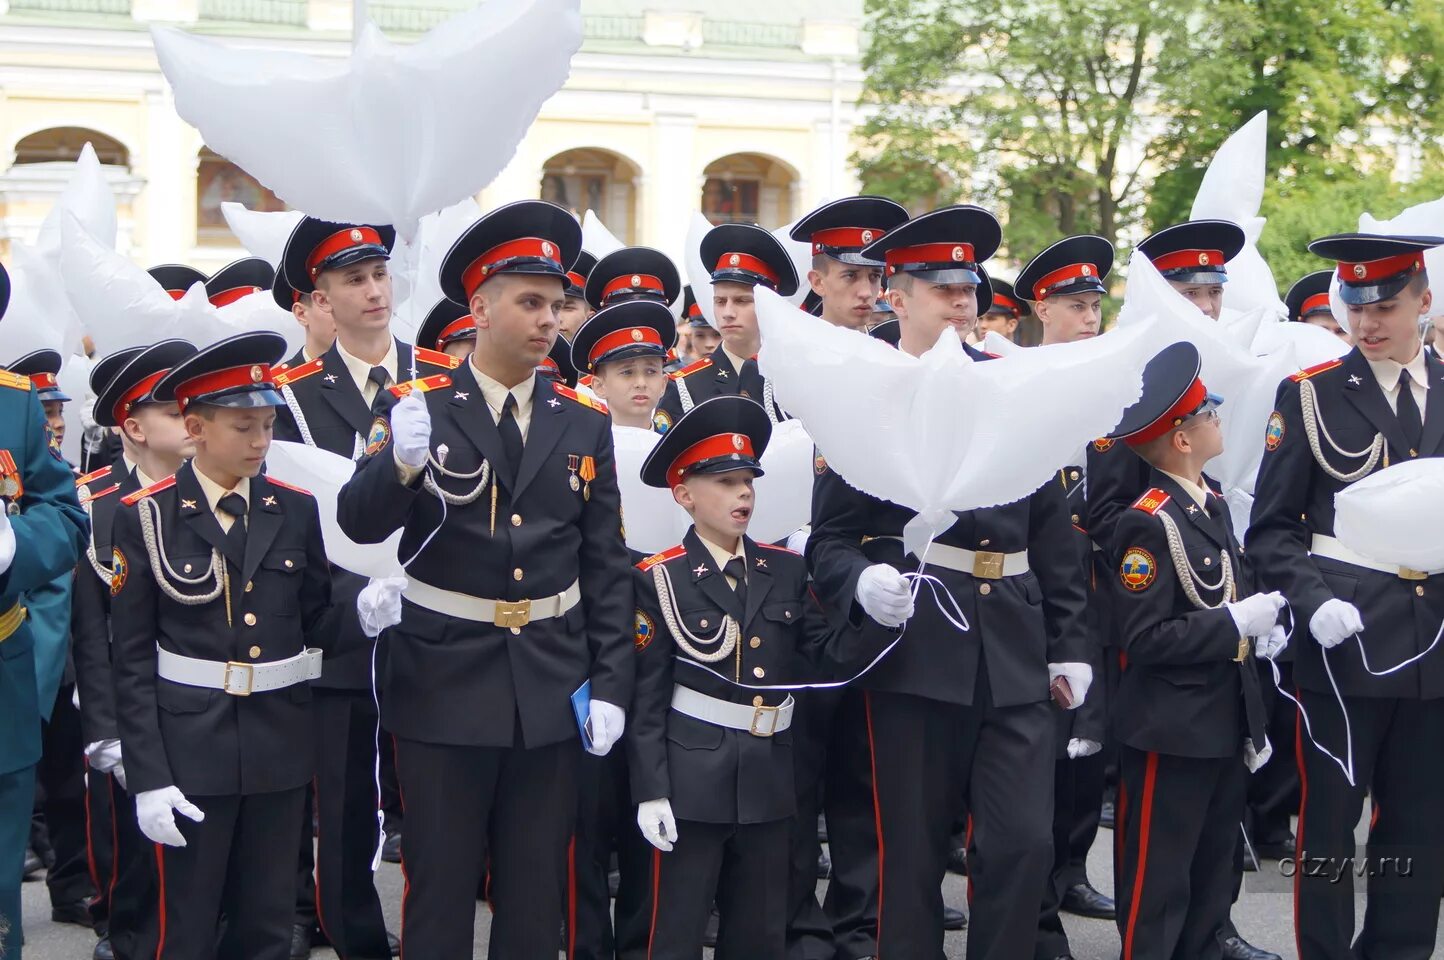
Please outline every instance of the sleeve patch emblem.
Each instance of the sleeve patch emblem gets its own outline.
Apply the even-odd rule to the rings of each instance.
[[[1120,566],[1120,579],[1125,588],[1133,592],[1139,592],[1148,588],[1156,580],[1157,567],[1153,555],[1148,551],[1140,547],[1132,547],[1125,553]]]
[[[651,643],[655,635],[655,625],[653,619],[640,609],[636,611],[634,625],[634,641],[636,650],[643,650]]]
[[[1114,440],[1107,438],[1101,438],[1093,441],[1093,446],[1096,451],[1100,453],[1108,451],[1114,444]]]
[[[828,466],[824,456],[820,452],[815,454],[814,461],[814,470],[816,475],[820,476],[826,472]]]
[[[1285,421],[1281,414],[1275,410],[1270,416],[1267,423],[1265,438],[1266,449],[1271,452],[1279,447],[1285,434]]]
[[[390,432],[389,425],[385,418],[379,417],[373,423],[367,435],[367,441],[363,451],[366,456],[374,455],[384,449],[390,440]]]
[[[671,416],[665,411],[659,410],[655,412],[653,419],[653,428],[656,433],[660,435],[665,435],[671,428],[673,422]]]
[[[128,564],[126,558],[118,548],[114,548],[112,555],[110,592],[113,597],[118,595],[124,587],[128,574]]]

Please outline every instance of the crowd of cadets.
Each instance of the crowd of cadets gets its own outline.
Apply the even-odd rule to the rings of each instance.
[[[1290,318],[1352,339],[1349,353],[1280,384],[1244,553],[1220,490],[1202,471],[1223,441],[1195,347],[1175,343],[1147,364],[1142,398],[1052,482],[1012,505],[960,513],[927,554],[936,592],[917,594],[901,535],[910,511],[852,489],[819,452],[805,555],[747,536],[762,455],[781,410],[759,368],[755,290],[810,291],[803,309],[918,356],[951,329],[976,361],[984,331],[1029,344],[1069,343],[1100,334],[1114,250],[1102,237],[1068,236],[1031,258],[1011,285],[986,274],[1002,232],[987,210],[959,205],[912,218],[890,199],[854,196],[812,211],[791,232],[814,253],[805,278],[771,232],[727,223],[705,235],[712,323],[665,254],[639,246],[591,257],[571,214],[538,200],[498,208],[465,231],[440,267],[443,293],[409,344],[392,335],[391,227],[302,219],[277,266],[247,258],[210,277],[180,265],[150,272],[176,298],[199,281],[217,306],[266,289],[306,332],[294,357],[276,334],[244,334],[203,349],[172,339],[97,358],[85,464],[66,469],[58,353],[20,357],[0,381],[0,941],[0,954],[20,956],[18,882],[45,862],[54,920],[96,928],[95,957],[284,960],[328,943],[342,957],[469,958],[477,899],[491,901],[490,956],[610,958],[741,958],[934,960],[967,917],[942,901],[944,871],[967,871],[970,894],[969,958],[1070,957],[1060,911],[1116,921],[1124,958],[1271,958],[1234,928],[1229,911],[1255,858],[1324,858],[1328,870],[1294,870],[1298,956],[1425,957],[1433,950],[1441,889],[1444,722],[1444,660],[1425,652],[1444,615],[1439,575],[1357,556],[1333,537],[1333,494],[1391,462],[1444,454],[1444,368],[1420,340],[1431,306],[1421,252],[1440,238],[1336,235],[1310,247],[1335,266],[1299,279],[1285,296]],[[350,538],[376,544],[399,530],[408,583],[389,594],[326,560],[315,499],[263,470],[272,435],[358,461],[337,508]],[[694,521],[680,545],[648,557],[624,546],[612,425],[659,433],[640,480],[669,490]],[[1243,230],[1225,221],[1188,221],[1154,233],[1139,248],[1177,290],[1214,320]],[[1358,940],[1348,862],[1365,796],[1373,802],[1368,849],[1409,861],[1411,871],[1370,871]],[[372,876],[375,856],[402,862],[407,878],[398,932],[388,932]],[[1093,887],[1084,862],[1101,824],[1116,831],[1114,897]],[[1340,330],[1328,303],[1334,275],[1351,322]],[[1309,711],[1308,731],[1270,674]]]

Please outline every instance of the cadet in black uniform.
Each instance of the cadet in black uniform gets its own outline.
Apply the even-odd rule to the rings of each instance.
[[[844,198],[827,203],[798,220],[789,233],[792,240],[809,243],[814,257],[806,279],[822,318],[835,326],[864,331],[871,321],[873,309],[881,290],[883,264],[861,258],[858,251],[908,219],[907,211],[894,201],[882,197],[859,196]],[[806,301],[802,309],[810,309]]]
[[[1356,347],[1343,357],[1297,373],[1282,383],[1269,422],[1248,539],[1249,557],[1262,580],[1288,597],[1299,636],[1293,674],[1312,731],[1297,738],[1302,790],[1298,828],[1299,869],[1295,881],[1297,950],[1303,960],[1349,957],[1423,957],[1434,952],[1444,844],[1444,775],[1431,759],[1444,753],[1444,657],[1428,650],[1444,617],[1444,575],[1385,563],[1353,553],[1334,537],[1334,496],[1383,465],[1444,455],[1444,366],[1421,348],[1420,327],[1433,306],[1422,254],[1444,238],[1346,234],[1315,240],[1309,249],[1338,263],[1337,274]],[[1367,791],[1376,816],[1368,840],[1368,898],[1363,927],[1353,944],[1353,835]],[[1350,781],[1325,749],[1353,767]],[[1406,877],[1393,862],[1382,857],[1410,858]]]
[[[670,306],[681,293],[681,284],[677,269],[670,259],[660,251],[646,247],[623,247],[599,259],[587,274],[585,288],[586,298],[593,313],[611,305],[638,299],[652,300]]]
[[[679,369],[702,359],[710,357],[721,344],[721,334],[709,324],[689,285],[684,286],[684,302],[683,315],[688,333],[689,345],[685,363],[679,365]],[[668,374],[678,372],[674,369],[669,369]]]
[[[276,407],[282,403],[269,368],[283,356],[284,339],[274,333],[250,333],[223,340],[173,367],[151,390],[155,402],[177,401],[196,446],[195,458],[173,476],[125,497],[114,519],[111,590],[116,709],[128,782],[142,832],[156,842],[160,898],[158,959],[213,956],[221,914],[227,918],[225,941],[241,957],[282,960],[290,954],[295,868],[304,791],[316,771],[309,680],[321,674],[322,646],[330,646],[329,584],[317,505],[309,494],[269,478],[263,472]]]
[[[180,300],[196,283],[206,284],[207,275],[191,266],[179,264],[163,264],[148,268],[147,271],[173,300]]]
[[[681,959],[699,957],[714,895],[721,913],[716,957],[779,960],[786,956],[788,838],[794,805],[792,742],[793,698],[784,691],[754,691],[741,686],[795,683],[807,679],[807,661],[816,662],[829,633],[822,611],[809,590],[805,560],[787,549],[757,544],[745,535],[753,507],[753,485],[772,428],[765,410],[745,397],[718,397],[701,404],[677,421],[644,462],[642,476],[648,485],[668,488],[695,521],[681,544],[638,563],[634,580],[637,600],[634,635],[639,654],[637,690],[628,748],[638,825],[653,846],[651,925],[647,957]]]
[[[383,686],[383,724],[397,739],[397,766],[407,814],[402,850],[407,877],[402,940],[413,956],[445,960],[472,956],[476,880],[489,862],[494,909],[490,948],[492,957],[540,957],[556,951],[581,745],[573,694],[592,730],[592,752],[604,756],[622,732],[634,671],[629,625],[633,608],[608,416],[581,396],[535,372],[555,341],[565,273],[580,244],[580,228],[567,211],[543,201],[521,201],[479,219],[454,245],[440,268],[442,293],[469,305],[479,328],[476,351],[452,373],[453,386],[410,396],[392,411],[391,436],[340,491],[338,518],[344,531],[359,542],[379,542],[401,528],[400,556],[410,561],[399,623],[384,636],[388,657]]]
[[[255,257],[246,257],[232,262],[204,280],[208,300],[214,307],[221,308],[251,294],[273,289],[276,271],[266,260]]]
[[[918,561],[903,554],[900,534],[913,512],[856,491],[820,460],[813,498],[813,529],[807,545],[809,564],[824,603],[860,627],[879,653],[905,623],[907,636],[863,679],[879,851],[878,955],[931,958],[942,950],[942,882],[951,825],[964,800],[973,817],[970,955],[1022,957],[1032,952],[1042,891],[1052,862],[1051,819],[1054,726],[1049,687],[1074,705],[1083,703],[1090,681],[1084,629],[1086,593],[1064,490],[1052,482],[1009,506],[963,513],[928,549],[928,569],[956,600],[971,629],[954,627],[936,603],[913,604],[909,584],[899,571],[915,571]],[[959,206],[938,210],[902,225],[863,250],[862,256],[887,263],[889,296],[901,323],[900,349],[921,356],[947,330],[964,337],[976,310],[977,263],[993,254],[1002,236],[996,219],[979,207]],[[975,361],[989,358],[965,344],[963,348]]]
[[[559,314],[559,331],[562,338],[570,342],[580,327],[596,311],[587,301],[586,291],[588,275],[597,262],[597,258],[583,249],[577,256],[576,260],[567,271],[564,304]]]
[[[760,335],[755,310],[753,287],[762,285],[786,297],[794,294],[799,282],[790,255],[770,232],[753,224],[722,224],[709,231],[702,240],[700,253],[704,264],[712,264],[714,311],[722,343],[708,355],[675,372],[657,410],[669,425],[694,406],[717,395],[742,395],[765,405],[766,385],[754,358],[760,348]]]
[[[443,297],[433,306],[424,319],[416,335],[416,347],[427,350],[441,352],[453,357],[463,358],[469,354],[474,347],[476,336],[476,324],[467,307]]]
[[[1333,334],[1352,346],[1353,340],[1349,333],[1342,328],[1334,316],[1330,302],[1329,289],[1334,270],[1320,270],[1302,277],[1291,286],[1284,298],[1288,320],[1315,325]]]
[[[1117,534],[1123,554],[1112,582],[1124,665],[1114,705],[1115,728],[1120,744],[1117,887],[1123,960],[1220,956],[1231,927],[1229,915],[1235,883],[1234,846],[1244,807],[1247,771],[1268,760],[1270,752],[1259,680],[1251,655],[1275,657],[1287,641],[1276,621],[1284,599],[1278,594],[1251,594],[1225,501],[1206,486],[1201,467],[1224,448],[1213,396],[1198,378],[1199,354],[1193,344],[1177,342],[1146,365],[1142,398],[1126,411],[1115,433],[1152,465],[1152,487],[1118,518]]]

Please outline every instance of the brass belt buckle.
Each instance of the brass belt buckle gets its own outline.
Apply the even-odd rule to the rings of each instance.
[[[1427,572],[1401,566],[1398,572],[1398,578],[1408,581],[1418,581],[1427,580],[1429,576]]]
[[[975,553],[972,573],[973,577],[978,579],[997,580],[1003,577],[1005,554],[1000,552],[980,551]]]
[[[234,696],[250,696],[252,692],[254,675],[254,667],[251,663],[233,662],[227,662],[223,679],[223,691]],[[233,672],[244,678],[244,687],[233,687],[232,683]]]
[[[751,735],[759,737],[771,737],[777,732],[777,728],[780,706],[756,706],[754,710],[754,714],[749,729]],[[768,715],[772,718],[770,728],[765,731],[758,728],[763,717]]]
[[[497,601],[495,607],[494,624],[499,627],[508,628],[519,628],[525,626],[529,623],[531,615],[531,599],[513,602]]]

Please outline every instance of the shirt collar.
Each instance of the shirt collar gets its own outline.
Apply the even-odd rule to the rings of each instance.
[[[204,495],[212,512],[217,511],[217,505],[222,497],[230,493],[238,493],[245,502],[249,513],[249,506],[250,478],[242,477],[234,489],[227,490],[206,475],[198,468],[193,466],[193,472],[202,489]]]
[[[503,408],[507,393],[511,393],[516,398],[517,412],[519,416],[524,410],[529,412],[535,390],[536,374],[532,375],[513,387],[509,388],[479,370],[469,357],[468,362],[487,403],[499,413]]]
[[[381,366],[386,370],[393,384],[399,383],[398,368],[398,354],[395,338],[392,337],[386,354],[379,364],[370,364],[350,354],[337,338],[336,349],[353,381],[364,395],[372,366]]]
[[[722,351],[732,366],[735,373],[740,377],[742,370],[745,359],[734,354],[723,345]]]
[[[727,562],[735,558],[742,558],[745,570],[746,566],[745,545],[745,538],[739,535],[736,550],[729,551],[704,537],[698,532],[697,537],[717,565],[719,572],[725,571]]]
[[[1412,381],[1427,388],[1427,370],[1425,352],[1422,345],[1413,358],[1407,364],[1400,364],[1392,359],[1372,360],[1367,361],[1379,385],[1386,393],[1391,394],[1397,389],[1400,370],[1408,369]]]
[[[142,489],[148,488],[158,482],[158,481],[150,477],[137,466],[133,468],[133,472]]]
[[[1207,512],[1209,491],[1190,480],[1166,471],[1161,471],[1172,480],[1201,508]]]

